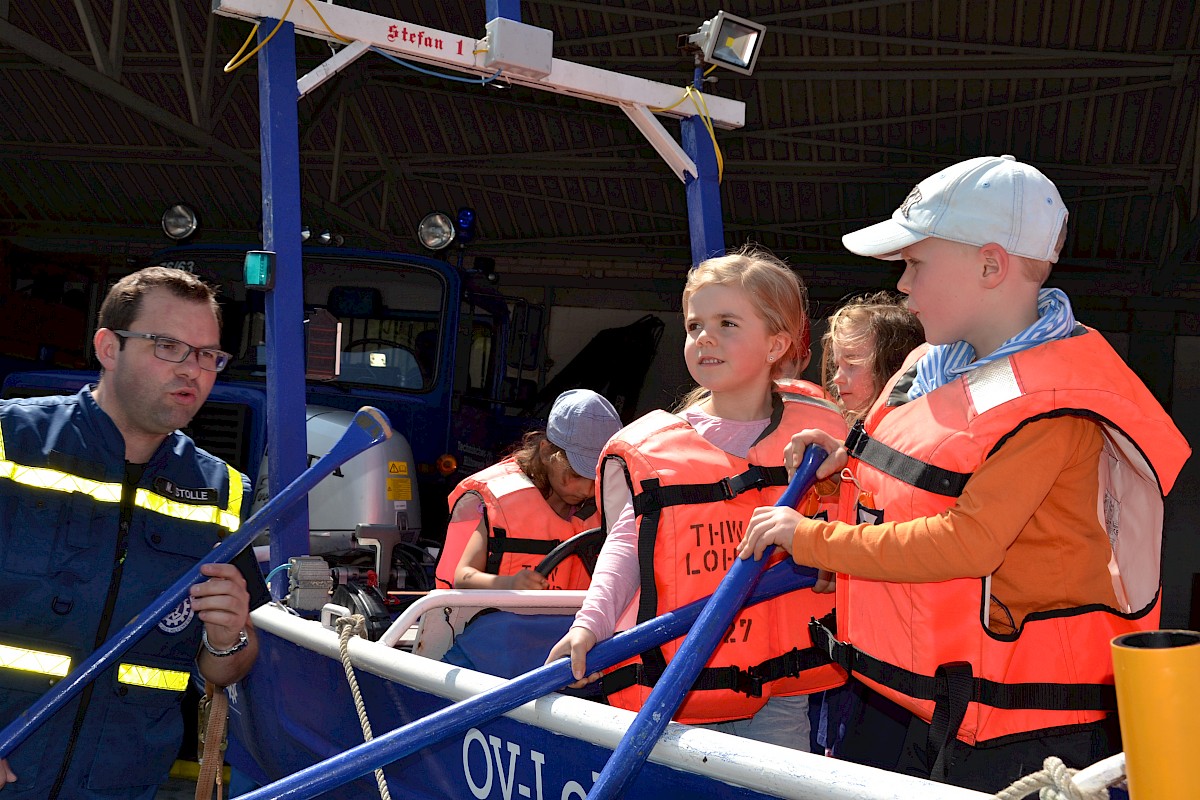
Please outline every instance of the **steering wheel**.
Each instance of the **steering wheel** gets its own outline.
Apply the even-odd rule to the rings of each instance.
[[[592,573],[605,537],[604,529],[594,528],[575,535],[561,542],[545,555],[533,570],[546,578],[564,559],[573,556],[580,558],[589,577]]]

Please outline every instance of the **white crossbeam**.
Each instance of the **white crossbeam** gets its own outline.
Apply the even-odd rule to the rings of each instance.
[[[334,32],[347,39],[364,43],[405,59],[486,77],[495,74],[495,69],[484,66],[483,57],[484,41],[324,2],[316,2],[320,15],[304,0],[295,0],[287,18],[299,34],[335,42],[342,42]],[[507,82],[618,106],[642,106],[651,109],[672,109],[654,112],[678,118],[690,117],[698,113],[693,103],[679,103],[685,88],[554,58],[550,75],[537,79],[502,72],[503,79]],[[279,19],[287,8],[288,0],[213,0],[213,12],[254,23],[263,18]],[[706,95],[707,110],[715,128],[732,129],[743,127],[745,119],[745,104],[739,101]]]
[[[698,170],[693,160],[667,131],[663,125],[643,106],[628,104],[620,104],[622,109],[673,171],[682,181],[687,182],[689,173],[693,178],[698,176]]]

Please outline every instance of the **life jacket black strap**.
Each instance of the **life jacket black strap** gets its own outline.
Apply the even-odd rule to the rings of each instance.
[[[772,658],[746,669],[734,665],[723,667],[704,667],[689,691],[720,690],[732,690],[753,697],[761,697],[765,685],[772,681],[788,677],[796,677],[804,671],[829,664],[829,658],[817,648],[796,649]],[[661,650],[657,649],[642,655],[647,662],[628,664],[605,675],[602,682],[603,691],[606,695],[628,688],[636,684],[651,687],[655,686],[665,670],[665,665],[660,665]]]
[[[1044,682],[1030,683],[1003,683],[972,676],[968,700],[1000,709],[1079,710],[1114,712],[1117,708],[1115,686],[1108,684],[1071,684]],[[849,644],[838,641],[832,631],[820,622],[812,621],[809,627],[814,646],[827,653],[831,661],[849,672],[856,673],[907,696],[934,702],[950,691],[946,688],[939,689],[937,676],[922,675],[879,660]]]
[[[761,697],[765,680],[747,671],[733,665],[725,667],[707,667],[702,670],[688,691],[725,690],[737,691],[752,697]],[[602,692],[606,697],[635,685],[654,687],[662,676],[662,672],[642,663],[631,663],[605,674],[602,680]]]
[[[869,465],[894,478],[924,491],[943,496],[952,497],[960,496],[971,473],[956,472],[939,467],[909,456],[870,437],[866,432],[860,419],[854,426],[847,437],[845,445],[850,456]]]
[[[971,697],[973,686],[971,663],[959,661],[940,665],[935,672],[935,705],[928,732],[927,742],[928,752],[936,754],[929,778],[944,783],[953,753],[952,744],[966,714]]]
[[[505,554],[516,554],[545,555],[552,551],[562,540],[529,539],[519,538],[509,536],[506,529],[497,527],[492,529],[488,542],[488,553],[486,565],[486,571],[490,574],[499,574],[502,559]]]
[[[656,480],[643,481],[641,492],[634,497],[634,511],[638,516],[653,515],[667,507],[679,505],[694,505],[728,501],[749,490],[775,486],[787,486],[787,472],[783,466],[766,466],[752,465],[741,474],[725,478],[713,483],[695,484],[662,485]]]
[[[749,672],[766,683],[783,678],[797,677],[805,671],[830,664],[830,659],[826,653],[814,647],[804,648],[794,648],[790,651],[766,660],[757,665],[750,668]]]

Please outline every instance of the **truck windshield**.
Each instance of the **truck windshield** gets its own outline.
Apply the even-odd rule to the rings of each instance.
[[[335,381],[416,392],[428,391],[437,383],[446,311],[446,280],[436,271],[420,265],[305,252],[303,261],[305,313],[310,317],[316,309],[323,309],[340,323],[340,372]],[[266,325],[263,293],[246,289],[242,273],[243,253],[228,251],[188,251],[186,263],[168,260],[160,263],[187,268],[208,282],[221,287],[220,299],[224,318],[222,344],[234,357],[225,374],[243,378],[264,375],[266,367]]]

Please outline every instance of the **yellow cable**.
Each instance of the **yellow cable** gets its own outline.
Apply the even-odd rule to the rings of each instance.
[[[655,113],[659,113],[672,110],[684,102],[690,95],[693,91],[693,86],[687,86],[679,100],[667,107],[648,107],[648,110]]]
[[[239,68],[262,49],[280,29],[295,1],[290,0],[283,15],[269,35],[256,47],[249,53],[242,55],[259,28],[259,23],[255,23],[251,30],[249,35],[239,50],[224,67],[224,72],[229,73]]]
[[[696,91],[691,94],[693,102],[697,109],[713,144],[716,159],[718,167],[718,183],[722,182],[723,178],[723,156],[718,144],[715,132],[703,93]],[[695,100],[698,95],[699,101]]]
[[[706,76],[716,69],[718,65],[714,64],[704,71],[703,76]]]
[[[311,8],[329,33],[343,42],[348,44],[355,41],[340,34],[333,30],[324,18],[317,7],[312,0],[306,0],[307,5]]]

